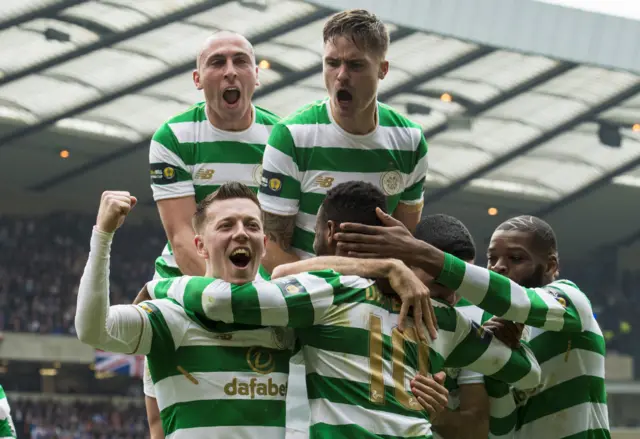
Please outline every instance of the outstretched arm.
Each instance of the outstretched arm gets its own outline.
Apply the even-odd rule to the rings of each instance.
[[[135,203],[135,199],[126,192],[105,192],[102,197],[98,218],[92,234],[89,257],[79,286],[75,322],[75,326],[78,337],[82,342],[106,351],[130,354],[134,353],[145,354],[149,353],[151,347],[152,331],[147,316],[135,305],[109,305],[109,270],[110,250],[113,233],[122,223],[125,217]]]

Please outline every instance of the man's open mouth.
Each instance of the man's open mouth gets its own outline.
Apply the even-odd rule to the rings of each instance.
[[[232,262],[234,266],[241,268],[245,268],[249,264],[251,260],[251,253],[249,249],[245,248],[238,248],[233,251],[229,257],[230,261]]]
[[[228,104],[232,105],[236,103],[240,99],[241,93],[240,95],[240,90],[236,87],[230,87],[226,89],[225,89],[223,93],[223,98]]]
[[[346,103],[352,101],[353,97],[352,94],[348,91],[344,89],[340,89],[337,93],[337,98],[340,103]]]

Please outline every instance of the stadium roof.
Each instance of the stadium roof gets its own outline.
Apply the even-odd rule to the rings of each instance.
[[[0,8],[0,186],[62,199],[69,196],[95,206],[96,195],[106,188],[127,188],[150,201],[146,167],[149,137],[164,120],[203,98],[190,81],[196,52],[202,41],[215,29],[230,29],[244,34],[252,41],[262,68],[255,102],[283,116],[306,102],[323,97],[321,28],[331,10],[294,0],[197,0],[153,1],[105,0],[2,0]],[[574,235],[586,216],[593,221],[608,220],[615,231],[593,230],[588,248],[620,239],[624,241],[640,227],[640,208],[620,201],[640,196],[640,169],[640,77],[631,73],[507,51],[391,25],[392,41],[388,55],[391,65],[389,76],[380,84],[380,98],[422,124],[429,144],[430,170],[426,199],[428,212],[444,210],[479,224],[475,230],[486,235],[497,219],[486,215],[488,206],[499,208],[499,218],[514,213],[542,213]],[[60,150],[70,151],[67,160],[59,158]]]

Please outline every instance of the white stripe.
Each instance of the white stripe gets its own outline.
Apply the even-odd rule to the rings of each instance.
[[[547,439],[562,438],[570,436],[592,429],[609,429],[607,404],[591,403],[583,403],[538,419],[525,425],[516,433],[516,437],[524,439],[527,438],[543,438]]]
[[[304,230],[315,234],[315,229],[316,225],[317,215],[314,215],[299,211],[296,216],[296,226]]]
[[[227,323],[233,323],[233,316],[231,294],[231,284],[220,279],[216,279],[213,283],[208,286],[203,292],[202,297],[202,305],[204,313],[210,319]]]
[[[459,374],[457,380],[458,385],[479,384],[484,384],[484,375],[467,369],[462,369]]]
[[[257,292],[261,311],[261,324],[265,326],[286,326],[289,322],[289,314],[287,304],[284,296],[278,285],[271,283],[266,282],[258,284],[253,284]]]
[[[179,198],[195,195],[195,190],[192,181],[182,181],[165,185],[159,185],[151,184],[153,194],[153,198],[156,202],[161,200]]]
[[[343,148],[363,151],[380,149],[396,151],[416,151],[419,144],[419,139],[422,134],[420,128],[405,127],[378,126],[374,133],[367,135],[346,135],[333,124],[286,124],[297,148]]]
[[[359,276],[351,275],[346,276],[340,276],[340,282],[344,287],[358,289],[365,289],[374,284],[374,280],[365,278]]]
[[[245,439],[285,439],[285,428],[281,427],[242,426],[226,426],[224,427],[201,427],[178,430],[167,436],[166,439],[203,439],[222,438]]]
[[[276,400],[285,401],[288,374],[275,372],[266,375],[255,372],[192,372],[191,374],[199,383],[195,384],[181,374],[168,377],[156,382],[154,386],[159,409],[163,410],[173,404],[204,400]],[[239,385],[247,390],[247,395],[241,395]],[[266,390],[266,394],[259,394],[259,390]],[[232,387],[235,379],[235,389]]]
[[[568,381],[584,375],[592,376],[605,379],[605,358],[600,354],[585,350],[579,349],[571,349],[565,361],[565,353],[555,356],[542,364],[542,368],[543,372],[542,381],[545,390]]]
[[[311,193],[326,194],[328,190],[342,183],[353,181],[361,181],[369,183],[375,186],[381,190],[388,196],[403,192],[409,185],[408,183],[410,175],[397,171],[402,179],[399,189],[395,194],[390,194],[386,192],[382,184],[382,178],[388,172],[343,172],[331,170],[311,170],[303,172],[304,176],[301,180],[301,191],[304,193]],[[328,177],[334,178],[331,187],[323,187],[318,184],[318,179]]]
[[[476,305],[480,303],[486,296],[489,285],[489,271],[481,267],[471,264],[465,263],[466,268],[463,279],[458,291],[458,293]]]
[[[510,289],[510,305],[507,311],[503,316],[506,320],[507,319],[519,322],[525,322],[529,315],[531,308],[531,301],[526,290],[514,282],[509,279]]]
[[[513,396],[512,389],[510,389],[509,393],[499,398],[489,397],[490,416],[497,418],[504,418],[508,416],[516,410],[516,404]]]
[[[419,161],[416,165],[411,173],[406,186],[411,186],[420,181],[425,182],[428,169],[428,154],[425,154]]]
[[[361,407],[346,404],[332,403],[323,399],[314,399],[310,401],[311,415],[311,425],[321,422],[331,425],[356,425],[373,434],[406,437],[421,437],[430,435],[430,426],[427,420],[379,411],[365,409]]]
[[[166,255],[163,255],[162,258],[164,262],[167,267],[175,268],[179,268],[175,259],[175,256],[170,254]]]
[[[455,308],[457,310],[462,314],[466,316],[476,323],[481,324],[482,317],[484,312],[484,310],[475,305],[460,306],[456,305]]]
[[[569,285],[560,282],[556,282],[550,285],[562,290],[569,298],[578,312],[581,320],[583,330],[586,329],[587,323],[593,321],[593,311],[585,294]]]
[[[224,141],[259,144],[266,144],[270,131],[270,126],[254,123],[246,130],[237,132],[220,130],[212,126],[208,120],[194,122],[177,122],[168,124],[179,143],[219,142]]]
[[[303,273],[296,276],[297,280],[303,285],[309,294],[309,298],[312,304],[314,311],[314,324],[319,324],[322,320],[328,308],[333,304],[334,298],[334,292],[333,288],[325,279],[307,273]]]
[[[188,167],[185,163],[176,153],[172,151],[167,147],[160,143],[152,139],[150,143],[149,158],[149,163],[166,163],[182,169],[188,172],[190,171],[190,167]]]
[[[239,182],[251,187],[256,187],[261,183],[253,177],[256,175],[256,168],[261,165],[257,164],[218,163],[200,163],[193,166],[193,185],[220,185],[232,181]],[[198,178],[200,171],[214,170],[214,172],[210,179]]]
[[[292,216],[297,214],[299,210],[299,199],[293,199],[283,198],[276,196],[269,195],[259,192],[258,195],[258,199],[261,205],[262,210],[265,212],[271,213],[275,215],[288,216]]]
[[[265,152],[263,156],[263,169],[267,171],[289,176],[295,180],[300,181],[300,172],[297,163],[295,163],[292,157],[282,152],[278,149],[271,145],[267,144],[265,148]]]
[[[222,346],[245,347],[260,346],[275,349],[282,349],[282,346],[276,343],[277,340],[273,333],[273,329],[269,328],[228,332],[222,334],[218,334],[204,329],[197,325],[192,324],[187,331],[183,340],[180,346]]]
[[[151,301],[160,311],[171,334],[175,347],[179,347],[187,329],[192,323],[182,307],[166,299],[157,299]],[[175,280],[170,289],[174,287]]]

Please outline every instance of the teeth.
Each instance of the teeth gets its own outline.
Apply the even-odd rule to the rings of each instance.
[[[225,91],[239,91],[239,88],[235,87],[228,87],[230,88],[226,88]]]
[[[237,249],[232,252],[231,256],[241,255],[250,256],[249,251],[245,249]]]

